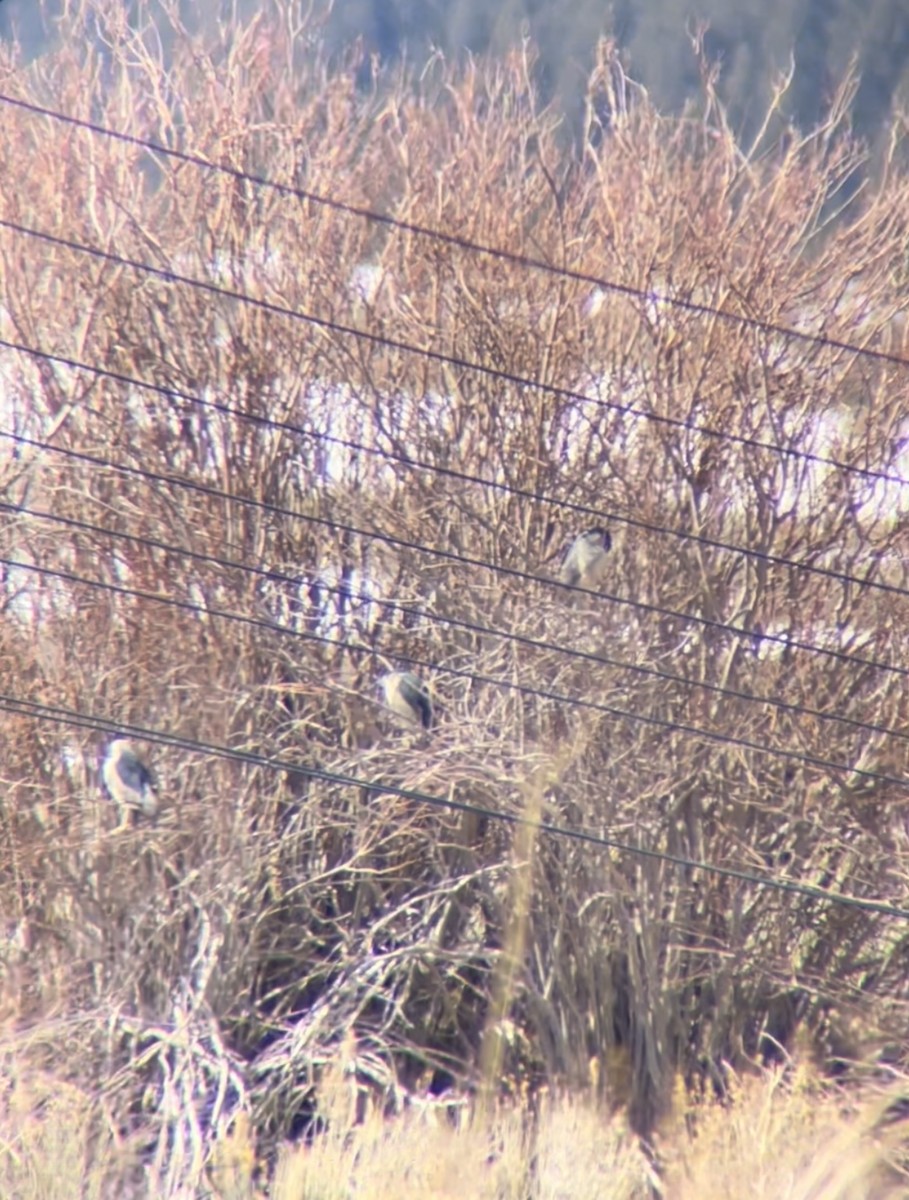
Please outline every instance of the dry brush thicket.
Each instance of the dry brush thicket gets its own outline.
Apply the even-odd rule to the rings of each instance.
[[[383,792],[392,786],[605,835],[626,844],[908,907],[906,676],[867,663],[906,664],[907,491],[894,484],[698,431],[696,425],[893,474],[909,437],[906,372],[885,362],[486,257],[4,106],[0,128],[1,218],[348,328],[346,333],[2,228],[2,337],[153,384],[157,392],[4,351],[4,427],[53,447],[2,444],[2,478],[4,585],[0,692],[327,772],[309,777],[244,760],[152,745],[165,814],[120,834],[98,783],[102,736],[73,725],[4,714],[1,817],[6,1042],[34,1067],[95,1088],[99,1117],[152,1165],[160,1192],[199,1172],[210,1132],[245,1108],[264,1139],[298,1135],[313,1115],[313,1083],[353,1032],[352,1077],[394,1110],[407,1091],[459,1094],[477,1084],[481,1062],[505,1088],[597,1084],[645,1132],[665,1117],[678,1084],[722,1091],[726,1069],[762,1064],[801,1043],[832,1073],[905,1058],[907,925],[886,915],[554,837],[516,839],[510,825]],[[151,26],[131,32],[114,3],[70,10],[59,50],[27,68],[3,67],[1,90],[269,178],[630,286],[901,355],[909,223],[909,182],[896,164],[845,204],[861,154],[848,135],[845,94],[826,127],[763,152],[743,153],[707,90],[703,114],[665,121],[642,98],[599,125],[614,74],[606,60],[592,79],[584,149],[565,150],[555,116],[536,106],[521,56],[456,72],[436,61],[418,83],[374,84],[354,57],[330,71],[282,8],[213,40],[179,30],[166,69]],[[551,549],[591,520],[515,489],[603,511],[615,537],[607,599],[553,588]],[[375,677],[396,662],[413,662],[432,687],[439,721],[428,736],[404,732],[375,703]],[[112,585],[113,591],[26,570],[28,563]],[[777,748],[844,765],[838,769],[772,755]],[[673,728],[675,723],[756,744],[757,749]]]

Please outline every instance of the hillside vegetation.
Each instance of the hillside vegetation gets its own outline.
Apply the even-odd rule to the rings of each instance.
[[[662,111],[680,112],[700,93],[700,66],[691,42],[701,42],[710,60],[721,68],[720,93],[734,129],[749,143],[761,126],[775,75],[792,75],[780,113],[778,132],[790,121],[806,126],[820,119],[839,81],[853,68],[861,80],[850,114],[864,137],[886,144],[885,130],[893,111],[905,111],[909,90],[906,48],[909,43],[909,11],[901,0],[877,0],[871,5],[855,0],[739,0],[734,5],[719,0],[575,0],[569,9],[558,0],[449,0],[444,4],[396,0],[316,0],[316,11],[325,10],[328,43],[339,47],[355,37],[386,62],[402,57],[418,64],[436,46],[449,55],[503,53],[528,34],[540,52],[533,79],[566,116],[573,131],[581,117],[585,78],[594,61],[598,37],[609,36],[621,47],[624,63]]]
[[[581,150],[568,157],[554,114],[536,100],[525,55],[358,87],[370,68],[354,54],[331,70],[290,0],[209,36],[176,26],[166,70],[153,24],[128,27],[115,0],[73,0],[55,53],[24,69],[0,64],[0,333],[2,348],[0,719],[0,951],[5,1195],[155,1196],[250,1195],[270,1177],[272,1196],[453,1194],[388,1162],[477,1164],[475,1195],[560,1196],[566,1174],[628,1173],[626,1194],[735,1195],[743,1173],[780,1197],[778,1169],[813,1196],[896,1194],[904,1154],[898,1133],[907,1045],[909,486],[905,310],[909,193],[896,126],[888,170],[842,204],[863,149],[850,135],[848,86],[818,129],[742,153],[707,80],[699,115],[664,119],[601,46]],[[107,740],[125,726],[157,773],[163,812],[120,828],[98,771]],[[596,524],[611,530],[610,572],[597,593],[557,586],[561,545]],[[378,702],[376,680],[392,666],[416,672],[430,688],[436,720],[429,732],[407,728]],[[119,140],[10,103],[10,97],[130,134]],[[305,1174],[328,1153],[337,1182]],[[561,1168],[545,1156],[566,1143],[579,1149]]]
[[[453,61],[468,55],[502,55],[529,37],[536,49],[532,78],[541,95],[567,117],[562,131],[576,137],[583,117],[585,82],[595,60],[598,39],[608,35],[621,49],[623,63],[662,112],[680,112],[699,97],[702,65],[692,41],[720,68],[719,91],[736,134],[748,144],[761,127],[774,79],[780,74],[792,75],[774,127],[777,134],[791,121],[805,127],[820,120],[839,82],[852,69],[859,74],[859,89],[849,110],[856,129],[886,155],[887,127],[893,111],[904,112],[909,98],[909,11],[903,0],[822,0],[661,0],[574,0],[569,7],[557,0],[337,0],[311,0],[308,21],[319,20],[327,54],[341,56],[353,40],[384,65],[405,61],[418,72],[438,49]],[[260,0],[228,0],[202,5],[196,0],[134,0],[127,10],[158,22],[165,56],[181,41],[166,17],[176,8],[192,31],[217,30],[226,15],[248,21],[261,9]],[[54,44],[54,17],[73,0],[1,0],[0,39],[19,36],[27,53],[43,53]],[[371,72],[364,62],[357,78],[365,84]]]

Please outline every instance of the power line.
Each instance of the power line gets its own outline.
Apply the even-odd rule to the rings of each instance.
[[[162,144],[1,93],[0,101],[35,115],[42,116],[191,165],[316,205],[524,268],[540,271],[556,277],[586,284],[633,299],[661,303],[703,316],[707,316],[786,338],[841,351],[902,367],[909,366],[909,360],[886,351],[876,350],[761,319],[734,313],[710,305],[659,293],[546,262],[540,259],[480,243],[462,236],[391,216],[381,212],[223,164],[214,163],[198,155],[168,147]]]
[[[465,249],[485,254],[520,265],[575,279],[601,288],[641,299],[654,299],[653,293],[564,269],[555,267],[543,262],[478,244],[462,238],[423,227],[341,202],[296,188],[290,187],[231,168],[211,163],[198,157],[171,150],[166,147],[85,122],[5,96],[0,96],[1,100],[35,112],[141,146],[153,151],[172,156],[208,169],[220,171],[236,177],[317,203],[418,234],[431,237]],[[876,912],[905,918],[909,916],[909,912],[889,906],[831,893],[823,889],[783,881],[769,880],[730,868],[715,867],[674,856],[623,845],[609,839],[599,838],[581,831],[564,830],[545,822],[536,823],[517,817],[441,799],[406,792],[382,785],[378,790],[390,792],[457,810],[466,810],[514,824],[522,824],[534,826],[542,832],[570,837],[635,854],[642,855],[754,883],[760,886],[773,887]],[[752,318],[743,317],[704,305],[667,296],[658,298],[674,306],[785,336],[849,352],[857,355],[881,360],[897,365],[906,365],[906,361],[897,356],[854,346],[825,337],[806,333]],[[828,464],[837,468],[901,484],[907,483],[901,477],[870,471],[843,463],[783,447],[735,437],[711,429],[695,426],[686,422],[669,420],[668,423],[748,445],[752,445],[809,460]],[[311,776],[315,774],[323,778],[328,778],[328,774],[274,760],[267,760],[269,764],[291,771],[295,770]],[[653,420],[662,419],[641,411],[635,412],[630,406],[605,405]],[[523,381],[514,376],[513,381],[535,387],[544,391],[562,391],[529,380]],[[341,776],[335,776],[336,781],[357,786],[369,786],[361,782]],[[484,370],[479,365],[443,358],[444,361],[478,370]],[[197,743],[196,747],[200,752],[217,753],[217,748]],[[152,731],[137,730],[137,735],[153,738]],[[360,335],[360,331],[338,327],[338,331]],[[199,283],[191,280],[174,277],[174,282]],[[153,740],[163,741],[168,736],[157,734]],[[237,758],[237,752],[224,749],[229,756]],[[788,640],[784,638],[769,638],[786,644]],[[148,269],[139,264],[132,263],[138,269]],[[421,348],[414,347],[413,352],[422,353]],[[489,372],[506,378],[505,373]],[[857,579],[857,583],[875,583]],[[112,723],[108,723],[106,728],[113,729]],[[676,531],[664,531],[681,536]],[[575,393],[576,398],[585,398]],[[5,703],[12,698],[3,698]],[[11,703],[20,703],[13,698]],[[100,728],[96,721],[94,728]],[[301,314],[297,314],[303,319],[307,319]],[[46,719],[62,719],[50,717]]]
[[[321,591],[360,603],[415,617],[538,650],[603,666],[612,666],[637,674],[755,704],[766,705],[796,716],[805,716],[837,723],[902,740],[909,740],[909,734],[890,727],[696,679],[621,659],[600,652],[584,651],[556,643],[445,615],[347,587],[329,584],[319,581],[317,585]],[[237,570],[276,584],[299,586],[302,580],[273,569],[190,549],[140,534],[128,533],[75,518],[0,500],[0,512],[46,521],[91,534],[98,534],[229,570]],[[268,627],[295,636],[307,636],[288,626],[263,622]],[[348,648],[355,648],[349,643],[340,643]],[[331,639],[328,644],[339,644]]]
[[[175,400],[235,417],[246,422],[362,453],[463,482],[482,486],[537,503],[565,509],[596,520],[613,522],[660,535],[665,535],[765,562],[833,579],[841,582],[909,597],[909,589],[743,546],[687,531],[675,529],[614,512],[591,507],[422,460],[414,456],[383,449],[353,440],[308,429],[293,423],[248,412],[235,406],[211,400],[165,385],[152,383],[139,378],[0,338],[1,347],[127,385],[154,392],[173,404]]]
[[[542,393],[596,406],[673,428],[699,433],[724,441],[828,466],[866,478],[891,482],[903,487],[909,485],[909,479],[886,472],[860,467],[834,459],[740,435],[690,421],[658,414],[633,406],[589,396],[577,391],[521,376],[505,370],[354,327],[252,296],[244,292],[187,276],[102,249],[45,232],[5,219],[0,219],[0,226],[25,236],[151,275],[170,283],[181,284],[248,305],[265,312],[303,322],[328,332],[349,336],[377,345],[484,375],[497,381],[533,389]]]
[[[52,445],[23,435],[0,430],[0,438],[77,461],[134,476],[152,482],[183,488],[217,499],[371,540],[378,540],[399,548],[426,554],[464,566],[476,567],[498,575],[566,590],[622,606],[730,633],[737,637],[778,644],[789,650],[799,650],[855,665],[909,677],[909,668],[806,642],[783,635],[753,630],[603,591],[592,593],[588,590],[514,568],[401,538],[383,531],[369,530],[330,518],[301,513],[269,502],[241,496],[184,477],[165,474],[103,458],[89,453]]]
[[[667,731],[706,739],[717,743],[832,771],[909,789],[909,779],[861,768],[793,750],[769,746],[741,737],[575,697],[545,689],[516,684],[479,673],[445,666],[446,674],[541,699],[598,712],[610,717]],[[267,629],[273,632],[370,655],[376,654],[373,648],[289,628],[267,620],[161,595],[157,593],[90,578],[66,570],[0,557],[0,565],[63,581],[203,615]],[[433,663],[409,655],[408,663],[434,671],[440,669]]]
[[[909,919],[909,910],[808,885],[696,860],[647,847],[635,846],[586,830],[562,826],[453,799],[330,771],[281,758],[199,741],[160,730],[132,725],[6,694],[0,692],[0,709],[13,715],[86,729],[98,733],[138,738],[148,742],[279,771],[345,787],[351,787],[379,794],[385,793],[428,806],[479,816],[516,827],[525,827],[551,837],[559,837],[602,848],[735,880],[771,890],[786,892],[886,916]]]

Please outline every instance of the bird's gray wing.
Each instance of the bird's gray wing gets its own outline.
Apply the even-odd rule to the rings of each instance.
[[[429,729],[432,718],[432,706],[426,689],[416,677],[408,674],[401,679],[401,691],[407,703],[417,710],[422,724],[425,728]]]
[[[559,578],[562,583],[573,586],[577,585],[581,574],[578,563],[577,547],[573,545],[565,555],[562,562],[559,574]]]
[[[119,757],[116,763],[116,773],[123,785],[132,790],[141,794],[147,788],[153,788],[153,779],[151,773],[142,761],[135,755],[129,752],[123,752]]]
[[[422,724],[425,729],[429,729],[432,722],[432,707],[428,696],[424,693],[420,693],[417,703],[420,710]]]

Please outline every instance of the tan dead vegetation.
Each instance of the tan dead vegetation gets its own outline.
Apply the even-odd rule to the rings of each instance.
[[[334,1155],[421,1154],[429,1136],[413,1115],[387,1133],[378,1118],[481,1093],[488,1119],[504,1097],[517,1158],[534,1096],[544,1084],[601,1103],[629,1196],[675,1168],[665,1147],[646,1168],[629,1128],[649,1139],[673,1120],[680,1086],[700,1103],[789,1055],[866,1086],[905,1064],[906,922],[633,854],[515,832],[486,816],[422,805],[394,787],[591,831],[622,843],[908,908],[906,676],[638,608],[639,602],[906,667],[907,596],[789,567],[780,558],[907,589],[906,488],[698,432],[696,424],[894,474],[909,431],[903,368],[484,256],[3,105],[0,218],[257,299],[260,306],[0,228],[0,337],[157,385],[157,393],[5,350],[3,428],[54,448],[0,443],[1,545],[5,580],[0,693],[327,772],[309,778],[254,762],[150,744],[166,812],[121,834],[98,786],[102,736],[75,724],[4,713],[0,831],[4,1052],[15,1063],[39,1139],[48,1137],[45,1079],[84,1153],[85,1196],[128,1184],[156,1196],[194,1195],[237,1120],[278,1177],[329,1152],[321,1141],[278,1151],[318,1123],[317,1083],[344,1051],[357,1109]],[[364,85],[356,55],[329,70],[289,2],[222,30],[126,21],[114,0],[72,0],[54,53],[29,65],[2,64],[1,91],[269,178],[614,282],[900,354],[909,234],[907,180],[895,165],[845,203],[862,151],[848,136],[848,87],[823,128],[774,147],[738,148],[706,80],[703,112],[669,122],[640,98],[605,129],[595,119],[613,75],[605,58],[592,80],[585,145],[566,150],[554,114],[536,105],[523,56]],[[590,520],[515,492],[519,488],[611,514],[614,601],[558,591],[549,551]],[[429,735],[403,732],[376,706],[374,680],[389,663],[412,661],[431,686],[440,722]],[[636,720],[643,715],[843,765],[822,767]],[[745,1164],[732,1128],[697,1118],[700,1143]],[[885,728],[886,734],[729,695],[730,689]],[[489,1134],[477,1116],[454,1123],[452,1161]],[[805,1139],[852,1137],[829,1100],[830,1127],[801,1123]],[[552,1122],[595,1119],[575,1098],[551,1109]],[[548,1195],[532,1156],[517,1194]],[[27,565],[85,577],[120,591],[38,574]],[[335,1195],[320,1184],[287,1184],[287,1195]],[[755,550],[753,558],[654,527]],[[494,481],[498,488],[434,472],[435,466]],[[778,1087],[772,1121],[792,1119]],[[650,422],[616,404],[685,424]],[[412,1194],[448,1194],[424,1179]]]

